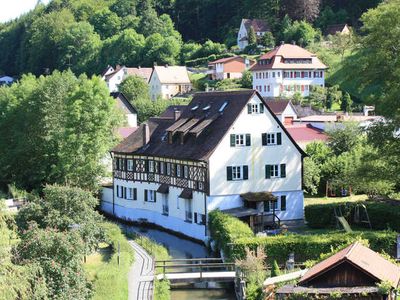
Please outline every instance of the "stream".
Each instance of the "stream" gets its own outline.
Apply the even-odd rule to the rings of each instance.
[[[208,250],[204,245],[193,242],[157,229],[153,229],[131,225],[122,225],[126,232],[134,232],[150,238],[164,246],[168,251],[172,259],[191,258],[200,258],[213,257],[214,255],[208,251]],[[200,300],[232,300],[236,299],[232,285],[226,284],[221,286],[217,284],[218,288],[196,288],[192,285],[188,285],[173,286],[171,293],[171,300],[189,300],[193,299]]]

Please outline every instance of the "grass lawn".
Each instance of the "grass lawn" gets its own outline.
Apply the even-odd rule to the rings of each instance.
[[[304,199],[304,204],[305,206],[315,204],[322,204],[335,203],[359,201],[363,201],[368,199],[367,195],[363,194],[361,195],[354,195],[346,197],[322,197],[318,196],[316,197],[310,196],[306,196]]]
[[[130,245],[118,226],[118,225],[108,222],[104,222],[102,225],[111,244],[103,244],[99,245],[99,251],[87,257],[87,261],[84,265],[85,270],[93,284],[94,295],[92,299],[99,300],[124,300],[128,299],[128,282],[127,278],[130,267],[134,259],[134,252]],[[117,260],[118,254],[118,242],[120,246],[120,264],[119,266]]]

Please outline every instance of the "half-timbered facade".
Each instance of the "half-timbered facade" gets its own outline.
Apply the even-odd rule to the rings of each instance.
[[[215,209],[226,210],[243,208],[245,204],[242,194],[256,192],[267,192],[276,195],[272,202],[257,203],[252,213],[274,212],[283,220],[303,219],[302,166],[303,152],[292,139],[280,122],[257,92],[250,90],[245,91],[201,93],[196,94],[191,103],[168,117],[152,118],[112,150],[113,160],[113,198],[103,202],[103,210],[127,220],[153,223],[199,240],[204,240],[207,236],[207,218],[208,212]]]

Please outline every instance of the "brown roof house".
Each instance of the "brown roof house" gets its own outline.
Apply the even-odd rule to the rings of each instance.
[[[237,44],[240,50],[243,50],[247,45],[248,47],[248,37],[249,31],[251,27],[254,29],[256,36],[258,39],[262,37],[265,33],[271,31],[271,29],[269,25],[265,20],[259,19],[242,19],[237,38]]]
[[[253,66],[256,62],[253,60],[239,56],[235,56],[233,57],[223,58],[208,63],[208,70],[207,74],[211,80],[235,79],[241,78],[244,71],[248,69]]]
[[[150,88],[149,90],[151,99],[155,100],[159,97],[166,99],[170,99],[177,95],[182,94],[189,93],[192,89],[192,84],[190,80],[188,71],[185,66],[172,66],[166,65],[164,66],[155,66],[151,75],[150,81],[149,82]]]
[[[350,28],[347,24],[343,23],[345,24],[335,24],[327,26],[327,27],[324,33],[325,35],[325,36],[338,34],[350,34]]]
[[[377,253],[364,246],[358,242],[356,242],[312,267],[302,276],[297,285],[288,285],[278,289],[277,293],[278,299],[286,299],[289,295],[298,294],[306,295],[308,299],[328,299],[332,294],[341,295],[341,299],[394,299],[392,291],[399,287],[400,279],[400,267],[390,262]],[[389,295],[381,296],[378,285],[385,281],[389,288]]]
[[[113,197],[102,200],[102,209],[122,219],[152,223],[198,240],[206,240],[208,213],[213,210],[218,209],[226,211],[235,208],[235,213],[244,216],[270,216],[274,213],[281,221],[303,219],[302,162],[302,158],[305,154],[293,140],[285,128],[256,91],[250,90],[197,93],[187,106],[173,106],[159,117],[151,118],[112,150],[113,162]],[[245,208],[245,202],[250,202],[253,206]],[[271,195],[274,197],[260,197],[260,195]]]

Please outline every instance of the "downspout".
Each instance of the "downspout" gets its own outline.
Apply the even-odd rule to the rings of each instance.
[[[114,217],[115,215],[115,190],[114,177],[115,179],[114,173],[115,175],[114,170],[114,165],[113,154],[111,151],[110,154],[112,161],[112,212]]]
[[[208,225],[208,219],[207,202],[207,195],[211,194],[210,193],[210,182],[209,180],[210,176],[209,172],[210,172],[209,166],[209,162],[206,162],[206,166],[207,170],[206,175],[206,190],[204,194],[204,206],[206,219],[205,230],[205,236],[209,236],[207,235]]]

